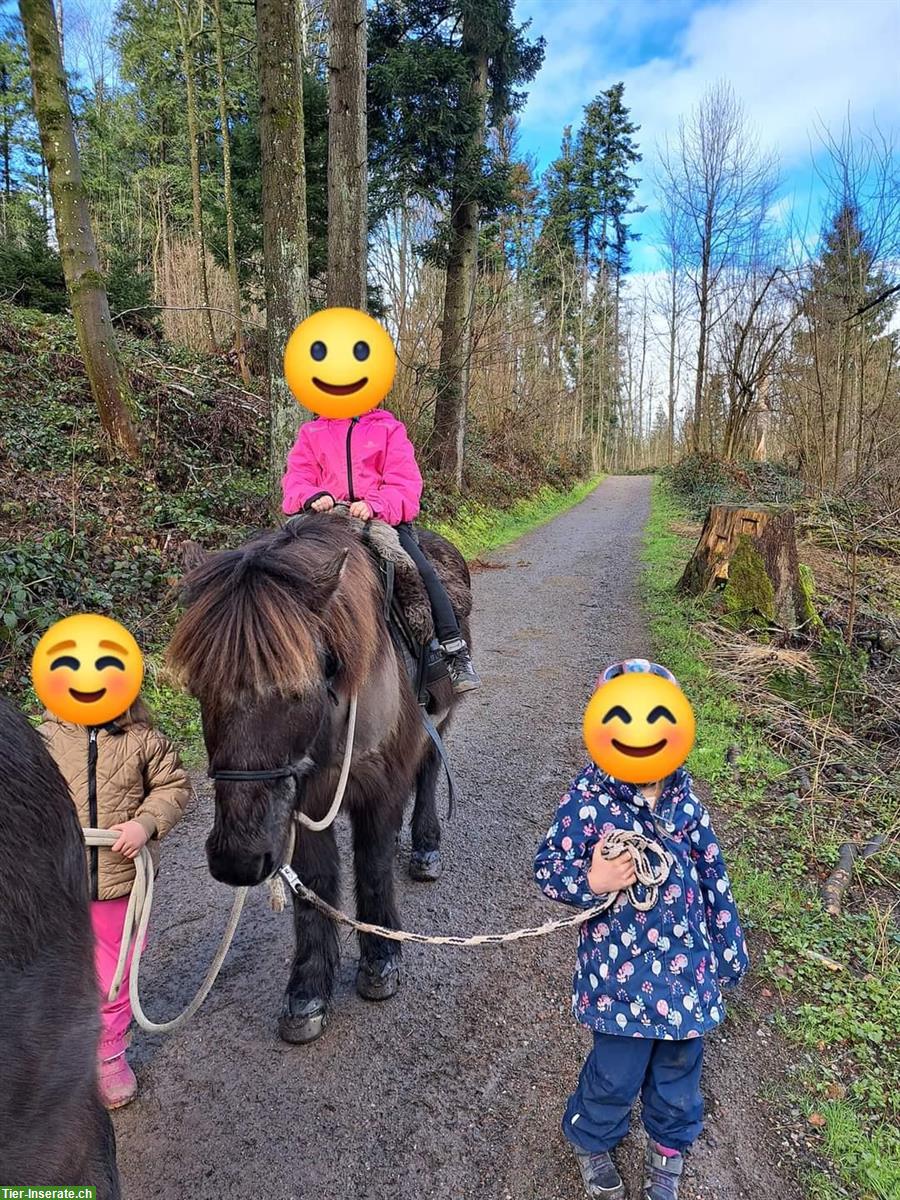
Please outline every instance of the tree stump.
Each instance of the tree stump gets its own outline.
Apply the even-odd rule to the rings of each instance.
[[[712,505],[709,510],[697,545],[678,584],[678,590],[683,594],[702,595],[722,586],[725,607],[741,625],[776,624],[785,629],[794,629],[813,620],[815,613],[800,574],[793,510],[770,506]]]

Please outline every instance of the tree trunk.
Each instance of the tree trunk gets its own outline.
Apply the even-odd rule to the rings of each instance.
[[[699,325],[694,404],[691,437],[691,446],[694,453],[699,453],[701,446],[702,405],[706,369],[708,309],[709,305],[708,260],[704,249],[699,300]]]
[[[260,121],[264,262],[266,297],[267,375],[270,418],[269,486],[272,515],[281,519],[281,480],[298,425],[311,416],[297,404],[284,379],[283,360],[285,344],[296,326],[309,315],[309,285],[303,101],[299,22],[295,0],[257,0],[256,9],[260,95]]]
[[[347,306],[365,311],[367,307],[367,257],[368,239],[367,214],[366,69],[367,65],[365,0],[329,0],[329,50],[328,131],[328,258],[327,297],[329,306]]]
[[[27,38],[37,121],[52,194],[58,244],[83,361],[104,430],[114,445],[131,459],[137,459],[141,450],[132,415],[130,390],[122,369],[111,324],[107,296],[92,231],[88,202],[81,171],[52,0],[20,0],[20,11]]]
[[[786,629],[794,629],[810,620],[810,602],[803,589],[800,577],[793,510],[762,505],[754,508],[722,504],[711,506],[696,547],[678,584],[678,589],[682,594],[703,595],[724,583],[726,608],[741,621],[777,624]]]
[[[484,148],[484,130],[487,90],[487,55],[475,38],[473,17],[467,10],[462,37],[462,51],[471,64],[471,74],[467,82],[477,117],[471,143],[460,152],[456,167],[456,178],[451,197],[450,234],[443,309],[441,346],[434,423],[429,442],[429,454],[435,466],[448,475],[457,489],[462,487],[466,403],[465,380],[471,341],[471,299],[474,287],[478,238],[478,201],[471,196],[472,178]]]
[[[199,153],[199,142],[196,93],[193,60],[191,50],[190,13],[189,0],[186,0],[186,9],[176,8],[182,44],[182,60],[186,83],[187,120],[192,192],[192,211],[194,243],[198,261],[207,334],[210,352],[215,350],[215,335],[210,307],[203,222]]]
[[[674,429],[676,396],[675,373],[677,324],[677,280],[673,266],[672,276],[671,303],[669,315],[668,396],[667,462],[671,464],[674,459]]]
[[[218,81],[218,99],[222,141],[224,192],[228,262],[234,312],[234,346],[242,379],[245,385],[251,381],[244,354],[240,288],[237,263],[231,165],[231,150],[226,93],[221,7],[221,0],[213,0],[215,21],[215,33]]]
[[[3,190],[6,198],[10,200],[12,193],[11,166],[11,122],[9,105],[5,98],[8,94],[9,88],[9,77],[6,67],[0,67],[0,97],[4,97],[3,106],[3,125],[0,134],[0,161],[2,161],[3,175]],[[5,227],[3,231],[5,237],[7,236]]]

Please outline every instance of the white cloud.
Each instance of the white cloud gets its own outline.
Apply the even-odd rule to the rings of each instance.
[[[623,79],[634,119],[642,126],[640,141],[648,158],[655,143],[676,127],[678,116],[689,111],[710,84],[721,78],[729,79],[765,143],[776,148],[787,166],[805,161],[816,122],[837,127],[850,109],[855,121],[867,127],[874,117],[885,127],[900,122],[900,5],[892,0],[729,0],[692,7],[681,0],[663,5],[654,0],[519,0],[517,16],[534,18],[532,31],[547,38],[546,63],[533,84],[523,122],[525,129],[551,142],[565,123],[578,123],[583,105],[602,89]]]

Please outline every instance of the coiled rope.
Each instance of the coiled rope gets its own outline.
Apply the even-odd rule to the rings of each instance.
[[[122,940],[116,970],[108,994],[110,1003],[116,999],[120,991],[129,952],[133,945],[133,955],[129,983],[129,996],[135,1021],[146,1031],[155,1034],[172,1032],[183,1024],[199,1009],[214,984],[234,937],[249,889],[245,887],[237,888],[226,928],[214,958],[196,994],[183,1011],[170,1020],[160,1023],[151,1021],[144,1012],[139,995],[139,979],[141,959],[152,907],[154,887],[154,869],[150,854],[145,845],[134,860],[135,878],[125,915]],[[115,831],[86,827],[83,831],[86,845],[110,848],[121,836]]]

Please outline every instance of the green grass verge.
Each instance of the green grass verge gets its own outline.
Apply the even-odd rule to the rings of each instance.
[[[672,522],[684,521],[688,514],[661,480],[656,480],[644,545],[643,594],[656,657],[674,672],[694,705],[699,738],[687,764],[696,777],[712,785],[715,804],[728,815],[733,847],[729,863],[737,901],[757,949],[754,966],[783,998],[779,1027],[789,1040],[814,1052],[816,1069],[803,1077],[802,1105],[824,1116],[823,1149],[835,1166],[835,1178],[821,1174],[809,1181],[810,1195],[822,1200],[898,1200],[900,1196],[900,1054],[900,941],[889,915],[868,904],[835,920],[824,913],[808,866],[821,854],[808,806],[784,803],[773,784],[787,765],[767,748],[763,730],[741,706],[740,699],[721,677],[713,675],[706,661],[711,645],[696,628],[703,604],[676,597],[674,587],[696,539],[674,532]],[[725,753],[731,745],[739,745],[740,784],[726,764]],[[817,955],[845,965],[843,970],[829,971]]]
[[[518,501],[508,509],[497,509],[471,501],[464,503],[450,522],[434,522],[429,528],[454,542],[468,561],[509,542],[550,520],[578,503],[597,487],[603,476],[597,475],[566,490],[559,490],[546,486],[533,495]]]

